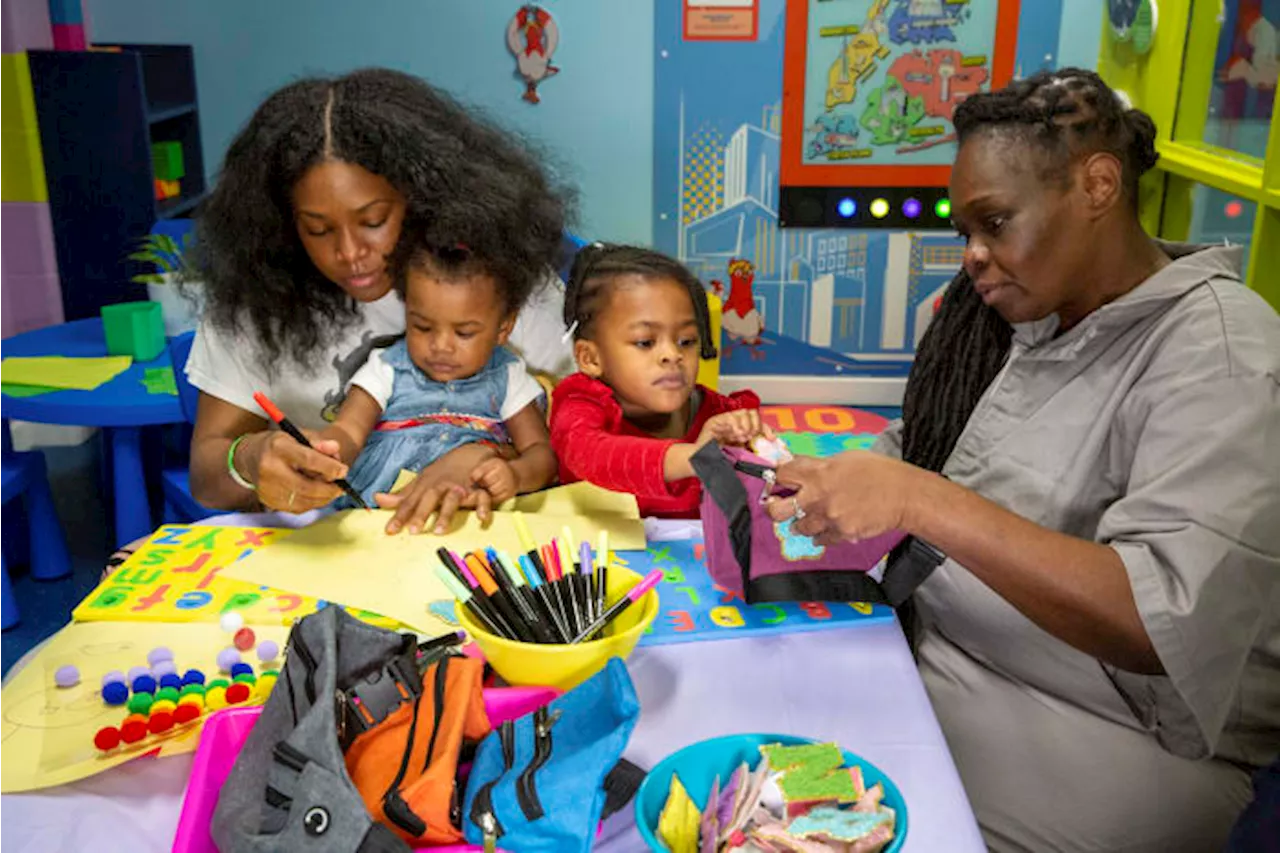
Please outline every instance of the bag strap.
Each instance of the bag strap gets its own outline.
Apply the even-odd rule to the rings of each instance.
[[[715,441],[707,443],[691,457],[691,464],[705,491],[710,496],[725,517],[734,558],[740,568],[744,595],[751,587],[751,519],[748,494],[737,473]]]
[[[377,726],[404,703],[415,702],[422,692],[422,682],[417,663],[416,637],[407,634],[403,636],[400,649],[378,669],[343,689],[338,689],[338,725],[339,743],[344,752],[359,735]]]
[[[603,786],[606,796],[601,818],[601,822],[624,808],[634,797],[647,774],[645,770],[624,758],[619,760],[612,770],[607,774],[603,782]]]

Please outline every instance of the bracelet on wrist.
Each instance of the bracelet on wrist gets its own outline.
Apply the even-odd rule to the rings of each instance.
[[[227,466],[228,474],[235,483],[241,487],[247,490],[256,492],[256,485],[249,481],[239,473],[235,466],[235,454],[237,449],[241,443],[247,436],[247,434],[242,434],[232,441],[227,456]]]

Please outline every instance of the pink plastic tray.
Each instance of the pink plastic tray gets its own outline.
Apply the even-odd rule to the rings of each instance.
[[[206,720],[195,756],[172,851],[176,853],[219,853],[208,831],[220,790],[261,711],[259,707],[221,709]],[[483,692],[486,710],[493,725],[523,716],[555,698],[559,693],[555,689],[538,687],[489,688]],[[462,853],[466,851],[482,851],[484,848],[469,845],[430,848],[441,853]]]

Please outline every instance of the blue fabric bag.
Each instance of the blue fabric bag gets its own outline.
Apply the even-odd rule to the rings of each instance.
[[[499,847],[523,853],[589,851],[605,808],[607,788],[617,788],[606,779],[626,765],[619,762],[639,715],[639,702],[624,662],[615,657],[597,675],[533,713],[501,725],[481,743],[468,781],[463,813],[463,829],[469,843],[496,842]]]

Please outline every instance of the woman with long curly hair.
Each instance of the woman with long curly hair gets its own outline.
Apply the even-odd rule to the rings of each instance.
[[[307,78],[279,90],[264,102],[229,147],[222,173],[197,221],[198,268],[209,298],[186,371],[201,393],[190,464],[192,494],[204,505],[222,509],[268,508],[298,513],[326,505],[341,493],[332,481],[346,474],[335,442],[316,439],[311,450],[270,426],[252,396],[262,390],[301,428],[318,432],[334,419],[352,377],[376,346],[386,346],[405,331],[405,308],[394,290],[390,259],[405,227],[426,245],[463,248],[496,277],[533,294],[509,340],[535,370],[562,372],[571,364],[568,348],[555,333],[563,297],[552,283],[567,217],[567,193],[553,185],[533,155],[521,143],[421,80],[395,71],[370,69],[335,78]],[[398,506],[394,529],[415,518],[420,523],[448,496],[450,509],[484,500],[466,477],[494,448],[468,444],[426,469],[408,493],[386,499],[384,506]]]

